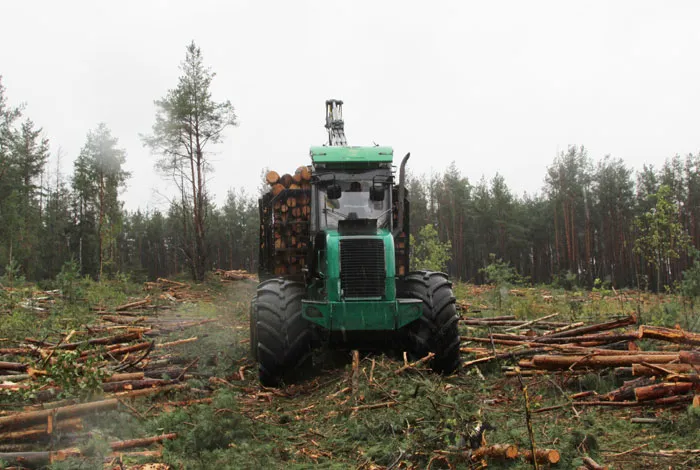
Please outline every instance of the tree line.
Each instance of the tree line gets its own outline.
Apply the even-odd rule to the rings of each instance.
[[[229,101],[218,102],[212,99],[210,87],[215,74],[204,64],[201,51],[193,42],[187,46],[176,86],[155,102],[156,112],[151,132],[140,137],[156,158],[156,170],[178,190],[166,210],[125,212],[120,196],[130,176],[125,169],[126,153],[105,123],[100,123],[87,134],[84,146],[75,158],[71,176],[61,173],[61,151],[50,158],[49,140],[25,113],[25,106],[11,106],[0,75],[0,275],[6,278],[21,277],[32,280],[53,279],[68,263],[82,275],[100,279],[126,273],[145,279],[185,272],[199,282],[212,267],[255,269],[258,246],[258,219],[257,198],[242,191],[230,191],[222,207],[215,206],[207,189],[207,176],[211,170],[209,147],[221,142],[224,130],[237,124],[234,108]]]
[[[99,279],[127,272],[139,280],[184,273],[199,281],[213,268],[257,270],[259,224],[257,195],[231,189],[221,207],[215,204],[206,183],[211,170],[210,147],[220,142],[226,129],[238,124],[232,103],[213,100],[210,87],[216,73],[204,65],[201,50],[193,43],[188,45],[176,85],[155,102],[154,126],[140,138],[154,156],[156,172],[174,185],[175,192],[166,211],[125,211],[120,197],[130,176],[124,168],[127,154],[105,123],[88,132],[69,176],[61,173],[61,152],[50,155],[49,142],[40,128],[27,115],[24,106],[11,106],[0,75],[0,275],[38,280],[54,278],[68,262],[83,275]],[[498,258],[534,283],[575,283],[590,286],[603,282],[616,287],[632,286],[660,288],[680,280],[682,271],[693,262],[689,246],[700,247],[700,154],[670,157],[660,169],[646,165],[637,173],[620,159],[606,157],[594,163],[584,147],[571,147],[557,156],[544,173],[544,188],[539,194],[514,195],[501,175],[472,182],[452,163],[444,172],[407,179],[411,205],[411,232],[415,238],[416,259],[433,259],[429,246],[437,246],[451,276],[479,283],[485,281],[484,268]]]
[[[461,174],[454,163],[442,173],[409,179],[409,188],[412,204],[411,232],[415,234],[426,224],[436,226],[440,241],[451,243],[451,256],[446,269],[457,278],[481,282],[485,281],[483,269],[495,258],[514,267],[519,274],[536,283],[575,283],[591,287],[597,282],[617,287],[627,286],[659,288],[681,280],[681,273],[693,262],[688,247],[700,247],[700,154],[670,157],[659,169],[647,164],[637,173],[621,160],[608,156],[594,163],[584,147],[573,146],[557,156],[545,172],[543,190],[540,194],[516,196],[508,187],[503,177],[499,175],[473,183]]]

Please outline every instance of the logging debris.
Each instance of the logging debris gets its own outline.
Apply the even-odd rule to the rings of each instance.
[[[94,315],[89,323],[68,332],[56,331],[50,337],[4,340],[10,344],[0,349],[0,396],[8,401],[0,413],[0,461],[31,468],[40,467],[71,457],[83,457],[80,450],[71,446],[90,435],[92,430],[83,425],[83,418],[117,409],[141,415],[129,402],[191,389],[184,381],[196,372],[196,362],[177,355],[199,340],[200,335],[171,340],[170,333],[202,325],[216,320],[164,314],[172,303],[209,298],[207,291],[194,290],[187,284],[165,279],[143,285],[147,295],[109,309],[102,307],[92,308]],[[171,432],[158,436],[114,442],[109,445],[115,453],[135,447],[144,447],[176,437]],[[187,406],[191,403],[205,403],[211,398],[185,400],[180,406]],[[89,393],[83,393],[78,383],[83,377],[90,388]],[[70,374],[70,382],[59,379],[61,373]],[[46,453],[46,445],[49,441],[56,450]],[[161,451],[148,451],[142,456],[155,455]],[[187,367],[179,365],[188,361]]]
[[[574,376],[591,371],[609,371],[619,376],[627,376],[635,379],[624,382],[622,386],[602,396],[592,393],[579,394],[572,403],[579,406],[618,406],[675,407],[689,403],[700,393],[700,352],[696,349],[700,342],[700,334],[680,329],[646,325],[630,328],[637,323],[636,315],[627,315],[602,322],[585,324],[581,322],[567,324],[548,322],[552,315],[533,320],[517,320],[511,316],[484,318],[461,318],[460,323],[472,329],[488,328],[489,333],[484,335],[462,336],[461,352],[477,356],[462,363],[465,368],[476,367],[498,361],[516,361],[514,366],[501,365],[506,377],[537,377],[553,374]],[[537,413],[563,408],[568,404],[537,409]]]

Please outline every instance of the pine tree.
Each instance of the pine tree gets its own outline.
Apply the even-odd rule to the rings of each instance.
[[[670,272],[670,261],[679,258],[681,253],[689,246],[690,238],[678,220],[678,207],[671,199],[671,189],[665,185],[661,185],[654,198],[655,202],[653,208],[639,216],[635,220],[635,225],[639,231],[634,248],[635,252],[643,256],[646,262],[656,269],[656,278],[657,292],[661,292],[662,276],[663,271]]]
[[[93,275],[100,280],[105,270],[114,270],[116,262],[116,238],[119,231],[122,217],[121,204],[118,198],[119,192],[130,175],[122,168],[126,160],[125,150],[118,148],[118,140],[112,136],[110,131],[105,124],[101,122],[95,130],[89,132],[84,146],[74,165],[73,189],[76,195],[78,221],[80,262],[82,273]]]
[[[206,174],[211,168],[206,146],[221,142],[224,130],[230,126],[236,125],[236,115],[230,101],[216,102],[212,99],[210,88],[215,74],[204,66],[201,50],[193,42],[187,47],[185,60],[181,65],[182,74],[176,87],[168,91],[165,97],[156,101],[156,120],[151,135],[142,137],[144,144],[151,148],[152,152],[160,156],[157,166],[167,178],[171,179],[179,189],[184,241],[182,248],[188,259],[193,278],[199,282],[203,279],[207,264],[207,203]]]

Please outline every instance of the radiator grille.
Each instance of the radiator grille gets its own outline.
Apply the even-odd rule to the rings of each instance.
[[[383,297],[385,293],[385,268],[384,247],[382,239],[340,239],[340,274],[342,295],[347,298]]]

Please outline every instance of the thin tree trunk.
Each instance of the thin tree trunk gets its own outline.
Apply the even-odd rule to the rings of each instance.
[[[103,267],[103,249],[104,237],[103,228],[105,211],[104,208],[104,173],[100,170],[99,177],[99,212],[98,235],[99,261],[99,268],[98,281],[102,281]]]

